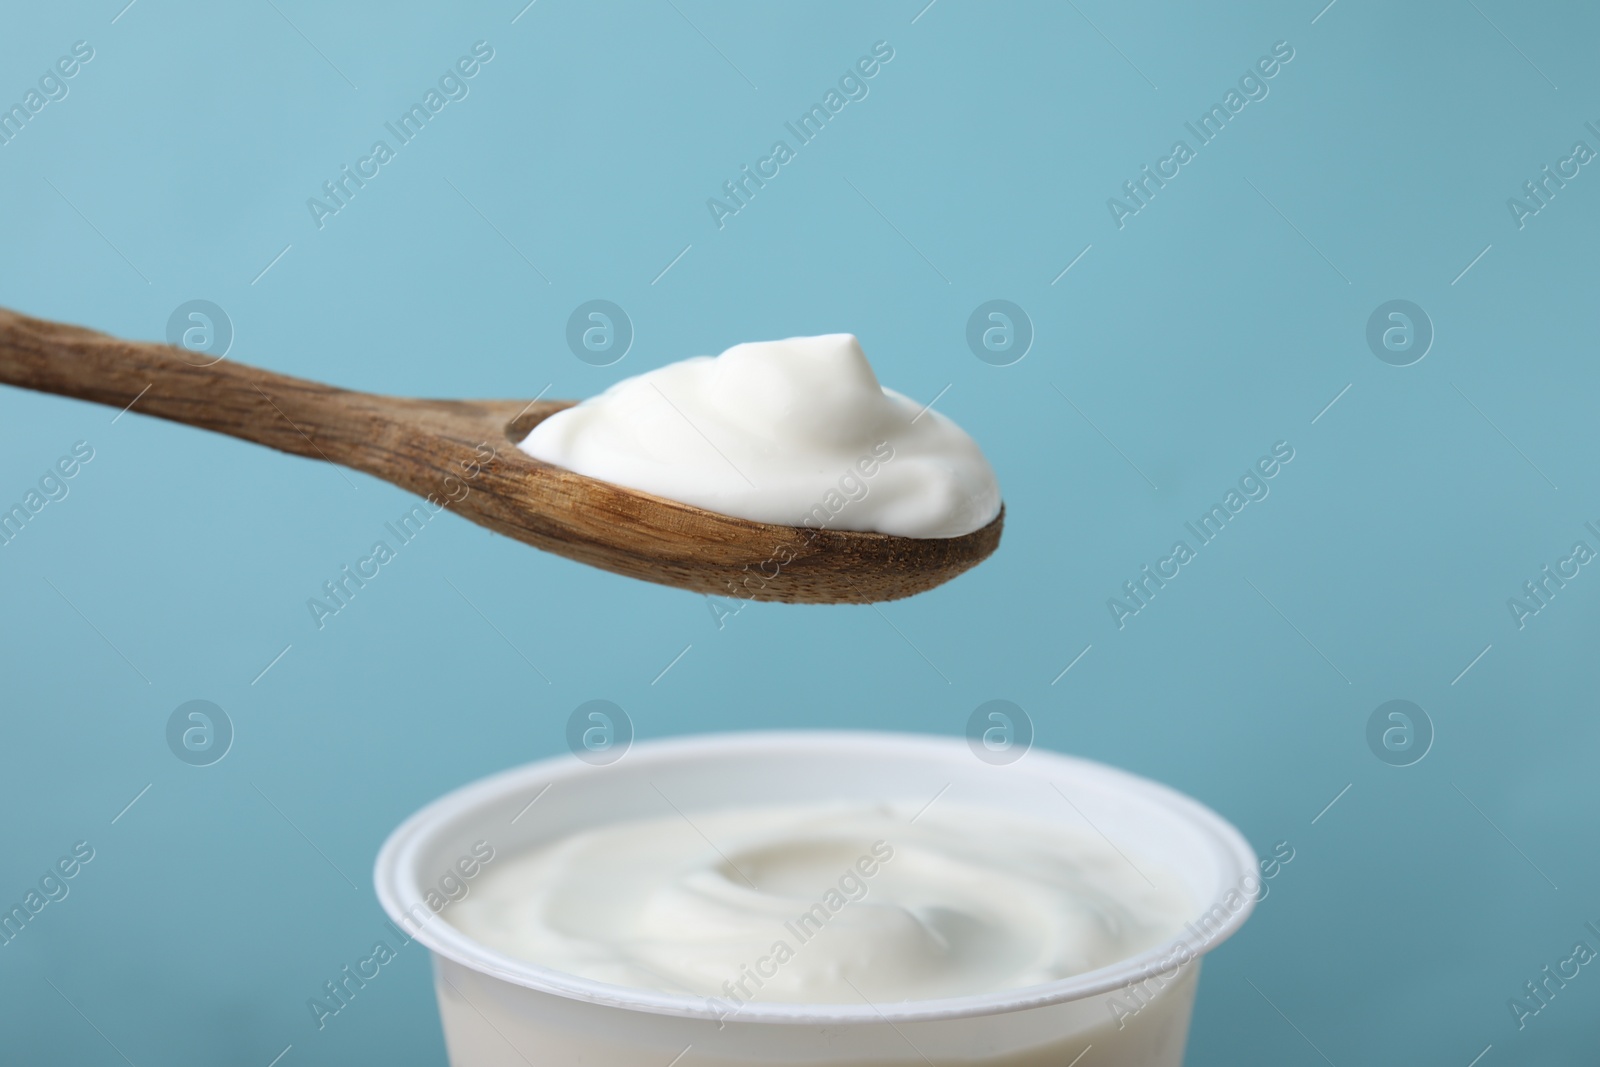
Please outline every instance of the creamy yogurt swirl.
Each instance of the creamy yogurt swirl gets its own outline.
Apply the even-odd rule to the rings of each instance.
[[[473,939],[508,955],[564,972],[614,984],[713,998],[726,1008],[753,1001],[816,1003],[898,1002],[977,994],[1044,983],[1107,965],[1159,944],[1179,931],[1190,905],[1169,874],[1145,860],[1127,857],[1103,839],[1049,823],[941,801],[918,816],[918,805],[824,806],[753,808],[617,823],[567,837],[525,853],[486,873],[467,898],[452,906],[448,920]]]
[[[993,471],[973,439],[947,417],[880,385],[854,335],[836,334],[734,345],[717,357],[697,356],[620,381],[601,394],[543,420],[518,446],[533,457],[587,476],[736,517],[789,526],[872,531],[918,538],[956,537],[987,525],[999,512],[1002,498]]]

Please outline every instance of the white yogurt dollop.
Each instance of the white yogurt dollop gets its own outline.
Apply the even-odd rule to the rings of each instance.
[[[620,985],[714,998],[725,1012],[754,1001],[813,1003],[899,1002],[976,994],[1040,984],[1108,965],[1163,942],[1179,932],[1190,906],[1170,875],[1144,859],[1132,860],[1100,838],[1049,823],[942,801],[918,815],[918,805],[797,806],[732,810],[618,823],[570,836],[497,865],[449,913],[450,923],[489,948],[559,971]]]
[[[697,356],[618,382],[601,394],[543,420],[518,446],[528,455],[580,474],[739,518],[782,525],[879,532],[923,539],[959,536],[986,526],[1000,512],[1001,498],[995,475],[974,440],[945,416],[880,385],[853,334],[836,334],[734,345],[718,357]]]

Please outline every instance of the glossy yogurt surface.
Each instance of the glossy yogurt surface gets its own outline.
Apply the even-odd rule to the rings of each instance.
[[[692,357],[619,382],[602,393],[540,422],[518,446],[533,457],[587,476],[739,518],[788,526],[879,532],[917,538],[955,537],[986,526],[1001,510],[1000,491],[993,470],[972,438],[945,415],[880,385],[856,338],[848,333],[734,345],[720,355]]]
[[[1093,832],[940,801],[919,813],[917,805],[770,807],[679,815],[613,824],[574,835],[496,864],[448,914],[449,922],[490,949],[553,969],[613,984],[714,998],[729,1011],[749,1002],[881,1003],[963,996],[1040,984],[1108,965],[1163,942],[1178,932],[1191,905],[1161,868],[1122,852]]]

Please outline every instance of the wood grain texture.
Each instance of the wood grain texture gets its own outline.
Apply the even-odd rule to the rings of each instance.
[[[0,309],[0,383],[88,400],[241,438],[303,457],[343,465],[381,478],[517,541],[619,574],[710,595],[796,603],[863,603],[908,597],[949,580],[991,555],[1000,541],[1004,512],[981,529],[957,538],[927,539],[779,526],[734,518],[579,475],[534,459],[514,447],[540,421],[574,401],[434,400],[390,397],[347,390],[225,361],[201,367],[202,356],[166,345],[122,340],[84,328],[42,320]]]

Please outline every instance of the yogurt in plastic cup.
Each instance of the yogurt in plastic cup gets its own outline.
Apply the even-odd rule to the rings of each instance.
[[[906,734],[812,731],[697,735],[636,745],[620,760],[598,767],[568,755],[512,769],[463,787],[422,808],[392,833],[377,857],[374,881],[381,904],[400,927],[431,950],[443,1026],[452,1067],[746,1067],[771,1064],[819,1067],[1067,1067],[1092,1046],[1092,1067],[1177,1067],[1181,1064],[1201,957],[1232,934],[1249,915],[1261,886],[1254,853],[1238,831],[1210,809],[1167,787],[1099,763],[1034,749],[1017,762],[997,767],[975,758],[965,739]],[[1129,853],[1162,863],[1194,903],[1193,914],[1174,938],[1118,963],[1046,984],[949,999],[873,1004],[750,1003],[733,1013],[705,997],[630,988],[570,975],[505,955],[468,938],[449,922],[449,904],[471,892],[470,875],[485,852],[508,857],[588,828],[662,814],[663,794],[686,814],[740,806],[943,798],[1089,828]]]

